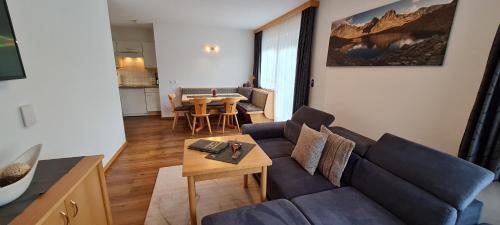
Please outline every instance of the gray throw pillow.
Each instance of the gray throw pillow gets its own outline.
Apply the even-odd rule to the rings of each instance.
[[[341,177],[346,166],[350,156],[355,146],[354,142],[332,132],[325,126],[321,126],[321,133],[328,135],[327,139],[318,167],[319,171],[333,184],[338,187],[340,187],[340,183]]]
[[[321,157],[322,152],[328,136],[327,134],[322,133],[310,128],[304,123],[301,130],[300,135],[292,153],[291,157],[297,161],[309,174],[314,175],[315,172]]]

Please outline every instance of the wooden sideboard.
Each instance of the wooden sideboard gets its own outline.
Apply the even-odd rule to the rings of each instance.
[[[109,201],[102,162],[103,156],[88,156],[83,158],[66,174],[58,181],[45,193],[38,198],[8,225],[102,225],[112,225],[112,220]]]

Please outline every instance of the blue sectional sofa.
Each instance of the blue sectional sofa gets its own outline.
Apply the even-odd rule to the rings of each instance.
[[[341,127],[330,127],[331,131],[355,142],[356,146],[352,153],[341,179],[341,187],[336,187],[318,172],[311,176],[297,163],[290,156],[299,134],[302,123],[319,131],[321,125],[329,126],[335,118],[331,115],[308,107],[303,107],[294,114],[291,120],[283,123],[275,123],[248,125],[243,126],[243,132],[251,135],[272,160],[273,164],[268,170],[268,197],[271,201],[260,204],[230,210],[203,217],[202,225],[263,225],[300,224],[323,225],[331,224],[348,225],[372,224],[377,225],[407,224],[414,225],[472,225],[478,223],[483,204],[474,197],[493,180],[494,176],[492,172],[460,159],[390,134],[385,134],[377,142]]]

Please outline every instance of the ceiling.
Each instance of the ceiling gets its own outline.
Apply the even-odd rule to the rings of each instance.
[[[111,24],[114,25],[139,26],[146,23],[170,22],[173,23],[184,23],[246,29],[255,29],[298,6],[307,0],[108,0]],[[138,20],[134,23],[132,20]]]

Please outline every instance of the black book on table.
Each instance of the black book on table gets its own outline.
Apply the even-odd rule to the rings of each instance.
[[[202,139],[199,140],[188,146],[188,149],[206,152],[214,154],[215,153],[217,153],[228,147],[228,143],[226,142],[214,141]]]

